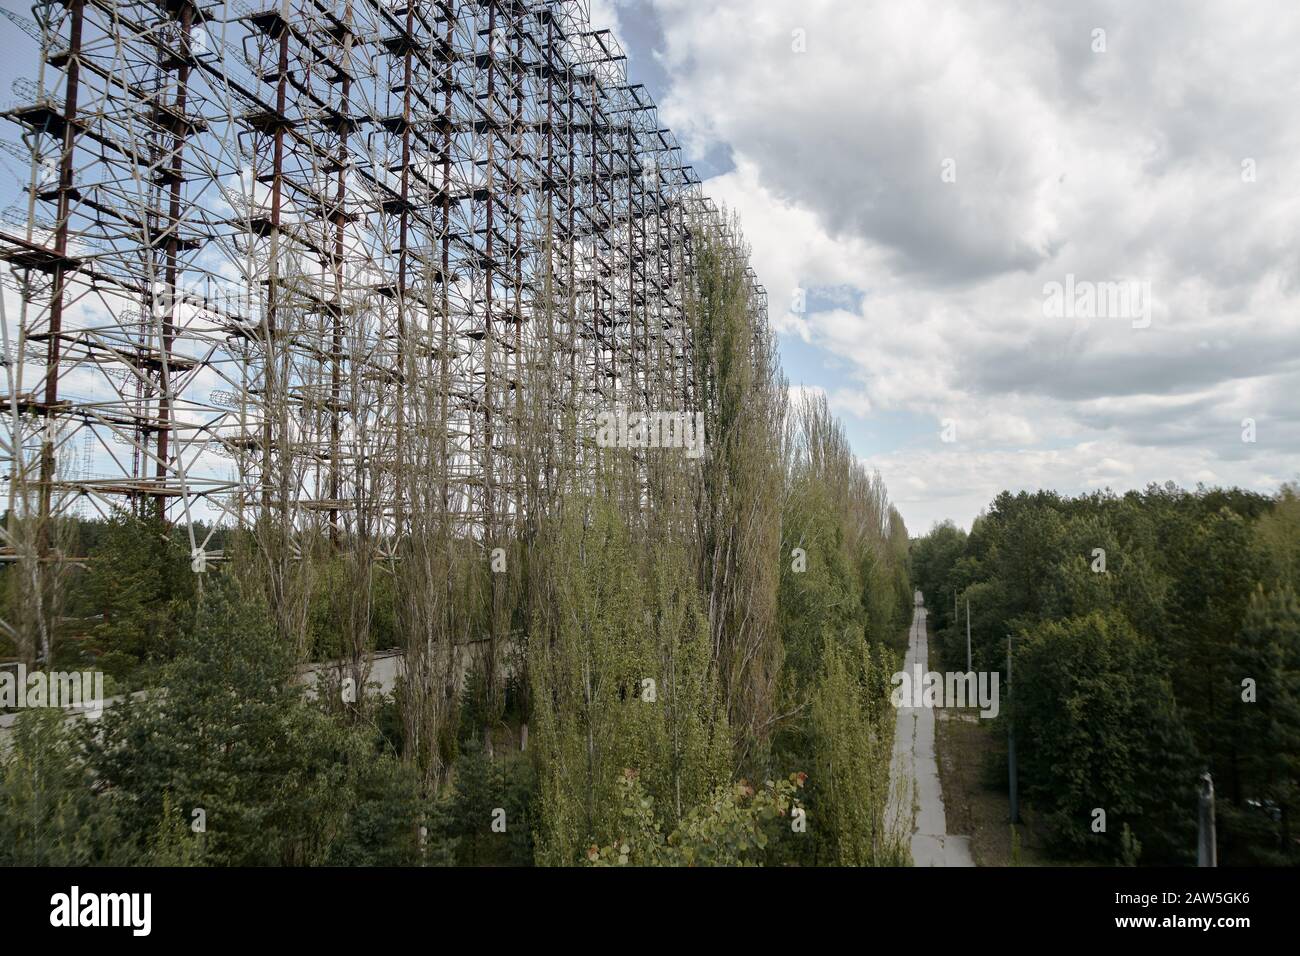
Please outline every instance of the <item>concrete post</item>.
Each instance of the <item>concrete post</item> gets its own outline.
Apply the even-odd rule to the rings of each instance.
[[[1215,817],[1215,803],[1213,781],[1208,770],[1200,777],[1198,843],[1198,867],[1217,867],[1217,847]]]

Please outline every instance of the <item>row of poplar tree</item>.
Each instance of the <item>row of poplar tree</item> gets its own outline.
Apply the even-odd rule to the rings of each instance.
[[[905,840],[888,824],[894,715],[887,699],[911,611],[907,532],[879,480],[856,459],[823,396],[787,388],[767,323],[750,296],[743,262],[720,234],[701,232],[694,243],[695,279],[687,297],[691,362],[660,355],[661,368],[689,369],[689,393],[705,416],[706,455],[694,460],[677,449],[597,449],[562,402],[564,363],[541,334],[520,387],[519,475],[527,476],[513,525],[469,535],[456,531],[435,475],[427,478],[428,503],[387,553],[329,539],[287,547],[293,530],[266,525],[213,537],[227,559],[204,575],[192,574],[180,534],[158,521],[124,514],[100,522],[67,521],[59,539],[88,558],[64,571],[51,668],[100,667],[123,698],[96,721],[66,721],[48,712],[22,712],[0,752],[0,862],[271,864],[884,864],[906,862]],[[340,693],[348,676],[365,685],[374,650],[400,650],[404,663],[392,695]],[[301,676],[311,661],[342,661],[308,691]]]

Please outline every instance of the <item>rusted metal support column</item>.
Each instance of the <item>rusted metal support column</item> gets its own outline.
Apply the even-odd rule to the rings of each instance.
[[[74,153],[76,142],[80,62],[85,6],[85,0],[72,0],[69,4],[70,29],[63,117],[63,144],[60,165],[55,229],[52,291],[46,347],[46,373],[41,411],[46,423],[41,442],[41,457],[39,487],[38,548],[39,561],[45,562],[49,555],[53,484],[56,471],[56,436],[55,416],[59,400],[59,370],[63,313],[67,279],[67,256],[71,200],[74,189]]]
[[[187,3],[180,9],[177,66],[177,88],[174,103],[175,114],[169,177],[168,226],[164,279],[167,296],[162,322],[161,351],[159,358],[159,416],[156,450],[157,459],[155,473],[160,487],[155,499],[156,518],[165,520],[167,499],[165,486],[169,470],[170,440],[170,424],[172,412],[171,352],[175,336],[175,311],[178,305],[178,276],[179,224],[182,217],[183,153],[188,127],[186,114],[188,85],[191,66],[191,33],[195,12],[194,7]]]

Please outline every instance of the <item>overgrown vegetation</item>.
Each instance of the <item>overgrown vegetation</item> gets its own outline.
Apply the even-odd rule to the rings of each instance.
[[[1300,857],[1294,826],[1300,768],[1300,611],[1295,596],[1300,583],[1300,501],[1290,486],[1273,499],[1237,490],[1181,490],[1168,484],[1118,496],[1107,492],[1067,499],[1049,492],[1000,495],[967,534],[950,525],[939,525],[912,546],[912,580],[925,593],[944,658],[950,667],[965,668],[965,603],[970,600],[973,667],[1005,672],[1008,634],[1012,637],[1014,687],[1000,717],[1016,723],[1021,789],[1059,852],[1111,862],[1184,863],[1195,861],[1198,777],[1208,768],[1216,785],[1220,864],[1294,864]],[[1106,810],[1106,832],[1093,832],[1093,810]]]
[[[16,562],[0,572],[9,621],[28,621],[0,637],[0,656],[33,668],[92,667],[109,673],[112,692],[133,691],[94,721],[23,711],[0,751],[0,862],[252,865],[273,864],[578,865],[593,861],[678,864],[888,864],[906,859],[901,840],[885,831],[893,721],[887,682],[910,611],[906,531],[881,482],[857,462],[822,396],[790,400],[767,322],[734,241],[715,225],[696,228],[683,300],[688,355],[664,335],[647,341],[644,368],[626,370],[603,399],[631,414],[679,409],[703,416],[705,453],[697,458],[677,448],[597,447],[589,410],[573,404],[555,314],[568,308],[544,276],[516,396],[512,473],[525,476],[510,509],[496,508],[482,489],[490,523],[469,525],[455,513],[448,489],[447,402],[436,388],[410,409],[396,462],[360,457],[356,485],[395,481],[402,507],[390,527],[361,502],[296,520],[282,506],[300,475],[286,462],[246,494],[263,506],[248,529],[198,529],[221,562],[190,570],[191,545],[146,500],[104,522],[57,518],[45,532],[7,516],[11,541],[46,534],[59,545],[46,563]],[[363,693],[379,649],[399,652],[403,664],[389,694]],[[408,350],[410,378],[447,383],[445,352]]]

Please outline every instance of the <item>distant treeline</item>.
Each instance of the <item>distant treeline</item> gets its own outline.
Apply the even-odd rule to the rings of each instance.
[[[966,657],[966,602],[971,603],[973,668],[1005,671],[1010,635],[1014,684],[999,721],[1015,722],[1020,790],[1058,852],[1110,862],[1133,859],[1135,839],[1140,863],[1195,863],[1199,779],[1207,769],[1215,782],[1219,864],[1294,864],[1300,860],[1295,817],[1300,799],[1300,501],[1291,485],[1272,498],[1235,489],[1186,491],[1169,484],[1120,495],[1104,492],[1068,499],[1051,492],[1000,494],[967,533],[946,522],[912,543],[912,580],[925,594],[946,666],[964,670]],[[1006,787],[1005,753],[988,776]],[[1093,832],[1096,808],[1105,810],[1106,831]]]

